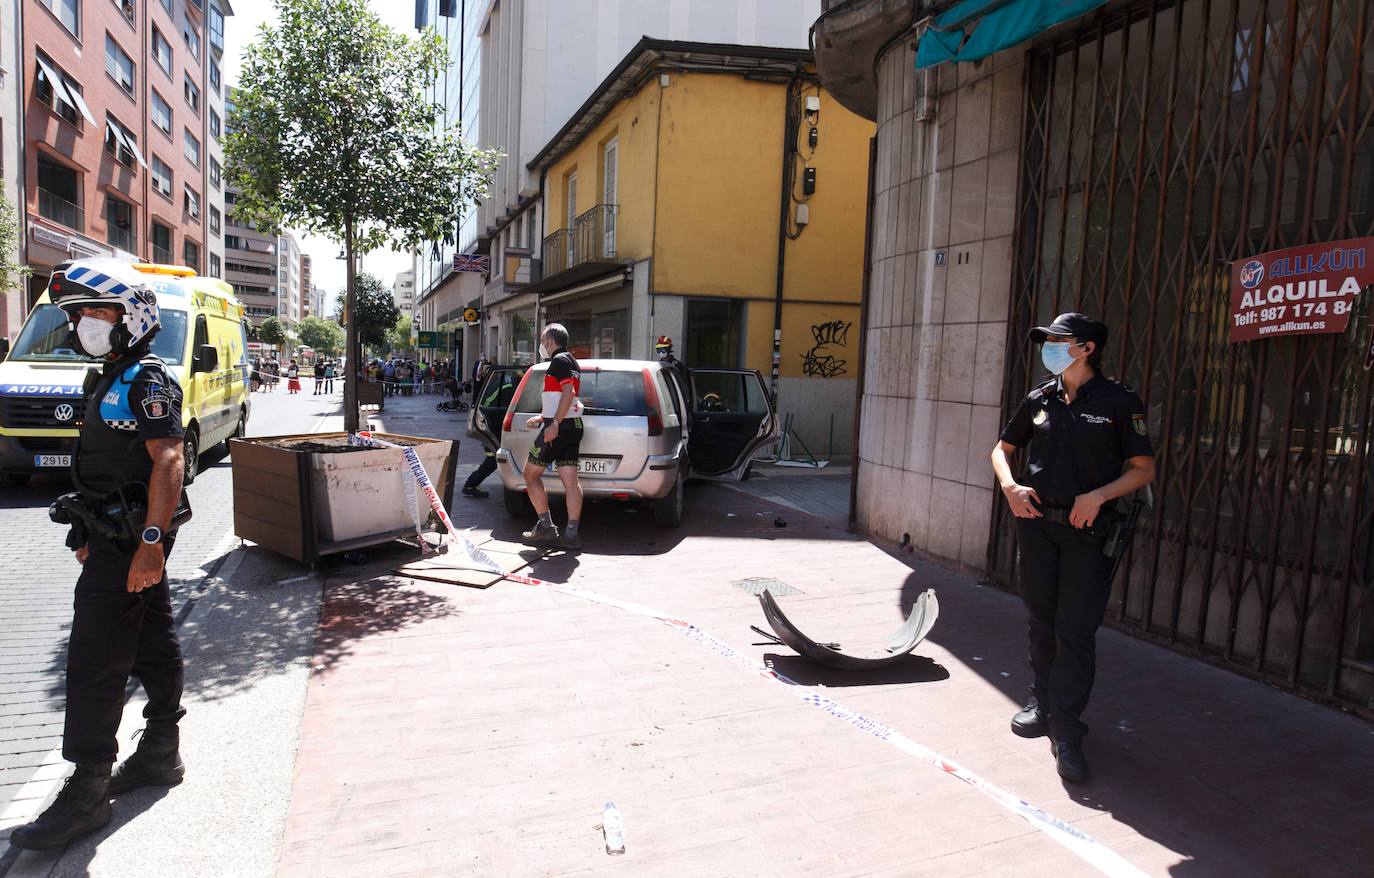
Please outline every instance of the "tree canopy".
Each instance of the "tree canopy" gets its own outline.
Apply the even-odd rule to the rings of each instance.
[[[288,335],[285,327],[278,317],[273,316],[265,319],[258,329],[258,337],[260,341],[271,347],[279,347],[287,343]]]
[[[276,0],[280,25],[264,25],[246,51],[225,148],[228,182],[241,192],[232,212],[237,219],[266,227],[286,226],[317,233],[364,253],[388,244],[400,250],[416,250],[426,241],[452,241],[458,222],[486,191],[500,153],[476,149],[445,123],[444,108],[427,99],[426,88],[442,76],[449,63],[442,39],[430,30],[414,37],[384,25],[365,0]]]
[[[327,356],[336,356],[344,350],[345,335],[343,328],[336,322],[315,316],[306,316],[296,326],[301,343]]]
[[[357,315],[358,335],[363,344],[376,348],[385,347],[388,343],[388,334],[400,317],[400,312],[394,302],[392,291],[382,283],[380,279],[370,273],[360,273],[357,278],[355,311]],[[340,314],[343,314],[344,293],[339,293]]]

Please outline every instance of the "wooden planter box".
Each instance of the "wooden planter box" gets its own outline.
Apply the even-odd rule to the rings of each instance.
[[[331,478],[331,458],[376,463],[376,478],[387,481],[386,490],[400,490],[401,473],[395,449],[376,449],[340,453],[282,448],[275,443],[298,441],[314,443],[346,440],[347,433],[325,433],[229,440],[232,470],[235,535],[313,567],[322,556],[346,552],[414,535],[414,524],[403,504],[388,503],[379,517],[378,531],[336,541],[323,537],[332,529],[342,529],[339,512],[365,510],[377,507],[376,491],[359,491],[357,478]],[[426,446],[444,445],[442,463],[437,468],[426,462],[426,471],[447,508],[451,508],[458,448],[457,441],[378,433],[377,438]],[[422,459],[434,455],[422,451]]]

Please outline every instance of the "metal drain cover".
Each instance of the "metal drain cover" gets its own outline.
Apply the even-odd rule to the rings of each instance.
[[[802,594],[803,592],[775,578],[761,577],[753,577],[732,581],[734,587],[751,595],[760,596],[766,589],[774,596],[788,596]]]

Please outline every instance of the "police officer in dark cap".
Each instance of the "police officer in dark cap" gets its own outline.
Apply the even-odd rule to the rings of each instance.
[[[53,850],[111,821],[110,797],[145,785],[175,785],[183,778],[177,725],[182,716],[183,663],[174,623],[165,568],[177,525],[190,517],[182,490],[184,460],[180,386],[149,345],[161,326],[156,296],[133,266],[106,258],[71,262],[55,271],[48,290],[71,320],[73,347],[102,365],[87,376],[85,408],[71,473],[77,492],[60,497],[49,512],[55,521],[73,525],[67,542],[83,567],[76,586],[66,671],[66,711],[62,754],[77,767],[50,807],[33,821],[12,830],[11,843],[20,849]],[[138,676],[148,695],[145,729],[135,752],[111,776],[129,676]]]
[[[1086,782],[1090,771],[1081,746],[1088,728],[1081,720],[1094,681],[1096,631],[1103,621],[1111,587],[1112,558],[1104,553],[1108,528],[1124,516],[1116,508],[1118,499],[1148,485],[1154,477],[1154,459],[1141,400],[1129,387],[1101,375],[1101,360],[1109,329],[1097,319],[1074,312],[1059,315],[1050,325],[1031,329],[1030,338],[1041,345],[1042,361],[1053,377],[1033,389],[1016,409],[991,454],[994,471],[1016,521],[1020,568],[1020,590],[1029,615],[1029,655],[1033,676],[1028,704],[1012,718],[1012,731],[1026,738],[1051,734],[1059,775],[1072,782]],[[1010,459],[1017,450],[1029,447],[1022,476],[1015,478]]]

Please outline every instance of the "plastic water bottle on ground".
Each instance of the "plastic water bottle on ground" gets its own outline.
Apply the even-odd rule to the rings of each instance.
[[[607,854],[618,855],[625,853],[623,817],[613,802],[607,802],[604,807],[603,818],[603,829]]]

